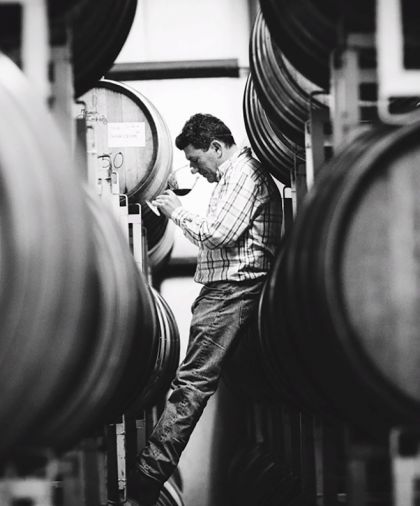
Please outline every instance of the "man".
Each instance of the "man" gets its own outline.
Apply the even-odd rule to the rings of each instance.
[[[155,505],[162,485],[172,473],[209,398],[216,390],[226,355],[232,344],[250,322],[257,309],[259,296],[280,240],[282,213],[281,198],[276,186],[257,160],[252,158],[249,147],[239,151],[229,128],[221,121],[210,114],[196,114],[187,121],[176,141],[176,146],[184,152],[193,173],[199,173],[215,186],[211,196],[206,217],[184,210],[178,197],[169,189],[152,202],[180,227],[187,238],[199,247],[195,281],[204,285],[193,304],[189,343],[184,361],[180,366],[171,387],[171,392],[162,415],[144,449],[138,457],[136,472],[132,480],[133,494],[142,506]]]

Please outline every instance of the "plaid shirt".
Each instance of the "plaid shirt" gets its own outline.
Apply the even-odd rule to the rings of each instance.
[[[172,214],[171,218],[181,228],[188,239],[199,247],[197,267],[194,279],[199,283],[205,284],[217,281],[242,281],[262,277],[268,272],[280,241],[282,214],[281,198],[277,188],[271,177],[252,156],[249,147],[237,152],[219,167],[221,177],[214,189],[210,199],[206,217],[189,212],[180,206]]]

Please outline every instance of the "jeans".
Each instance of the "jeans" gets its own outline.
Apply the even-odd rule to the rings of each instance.
[[[185,359],[179,367],[171,386],[171,391],[164,410],[150,437],[146,446],[137,459],[137,468],[144,477],[146,482],[153,483],[160,489],[173,472],[196,424],[197,423],[210,396],[216,391],[222,371],[223,364],[232,344],[255,316],[257,311],[259,298],[264,278],[242,282],[216,282],[204,286],[192,306],[192,320],[190,330],[189,342]]]

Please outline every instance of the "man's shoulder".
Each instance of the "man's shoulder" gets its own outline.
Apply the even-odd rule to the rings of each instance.
[[[262,165],[260,161],[252,155],[251,151],[243,153],[245,154],[239,157],[236,166],[237,170],[244,172],[250,175],[254,175],[259,176],[262,169]]]
[[[231,168],[239,174],[249,176],[256,185],[271,189],[277,188],[272,176],[268,170],[264,166],[259,159],[254,156],[250,148],[244,148],[242,155],[237,158],[237,163]]]
[[[257,158],[250,156],[246,161],[243,168],[256,182],[265,186],[270,186],[274,183],[271,175],[269,172]]]

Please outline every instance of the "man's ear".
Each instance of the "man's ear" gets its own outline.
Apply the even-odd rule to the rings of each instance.
[[[222,156],[223,152],[223,146],[221,142],[217,140],[213,140],[211,143],[211,145],[219,157]]]

